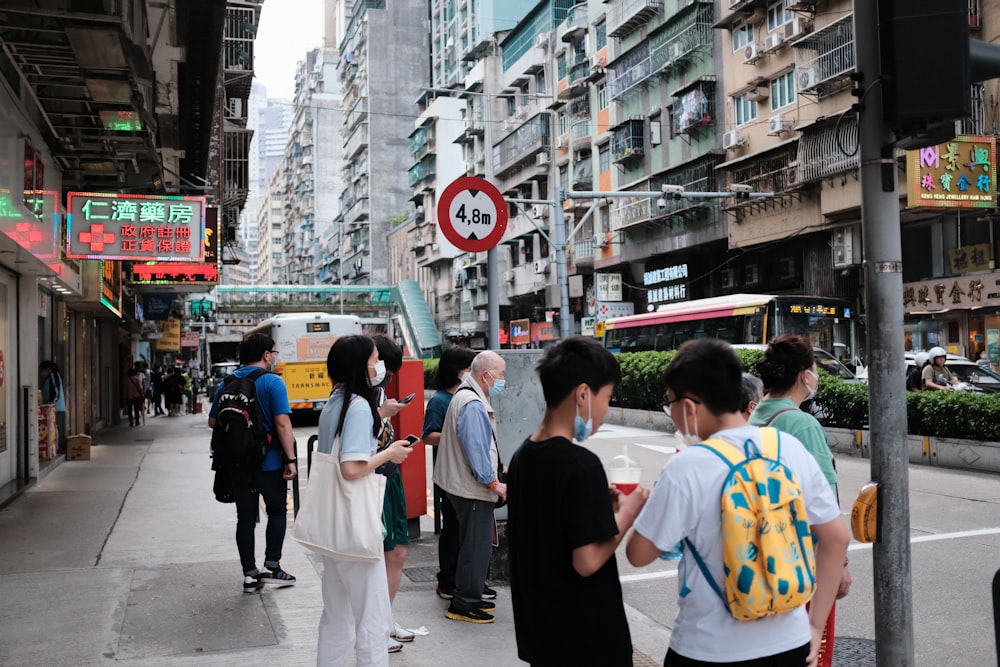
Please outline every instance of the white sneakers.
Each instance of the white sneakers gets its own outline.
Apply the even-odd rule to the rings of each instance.
[[[414,640],[415,636],[414,634],[397,623],[394,622],[392,632],[390,633],[390,637],[400,642],[410,642]]]

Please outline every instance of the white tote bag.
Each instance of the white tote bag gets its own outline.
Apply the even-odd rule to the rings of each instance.
[[[340,438],[336,436],[330,455],[314,451],[305,496],[291,534],[292,538],[319,555],[341,560],[372,562],[383,559],[382,522],[381,516],[386,478],[374,472],[356,480],[345,480],[339,462]]]

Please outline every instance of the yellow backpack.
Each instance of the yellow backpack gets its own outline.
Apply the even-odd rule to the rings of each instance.
[[[802,490],[793,472],[780,461],[780,434],[775,428],[761,428],[761,446],[758,450],[752,441],[747,440],[742,451],[721,439],[713,439],[697,445],[715,453],[731,468],[721,488],[721,521],[725,580],[723,589],[715,582],[700,555],[689,540],[684,540],[704,576],[734,618],[741,621],[750,621],[795,609],[810,601],[815,589],[815,565],[814,550]]]

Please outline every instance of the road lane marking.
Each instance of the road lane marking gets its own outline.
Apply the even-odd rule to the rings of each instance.
[[[988,528],[918,536],[911,537],[911,544],[994,535],[1000,534],[1000,527],[996,528]],[[659,571],[619,576],[621,583],[631,583],[651,580],[676,578],[678,574],[677,569]],[[848,551],[855,551],[870,550],[873,545],[869,543],[853,543],[848,547]]]

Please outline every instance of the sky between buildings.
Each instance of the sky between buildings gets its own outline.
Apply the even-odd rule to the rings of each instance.
[[[264,2],[254,47],[255,53],[255,78],[266,86],[268,97],[292,99],[294,95],[294,82],[296,63],[304,59],[307,52],[322,45],[323,17],[323,0],[269,0]]]

